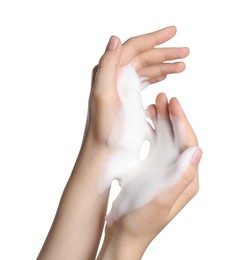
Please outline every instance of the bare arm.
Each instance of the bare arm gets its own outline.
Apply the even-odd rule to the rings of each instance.
[[[37,259],[39,260],[88,259],[95,259],[96,254],[103,228],[109,193],[107,190],[104,194],[99,194],[97,190],[97,183],[105,161],[110,151],[106,143],[107,138],[119,108],[120,102],[116,89],[116,83],[119,67],[128,63],[133,63],[140,75],[147,77],[149,82],[153,83],[164,79],[168,73],[174,73],[184,71],[185,66],[183,62],[179,62],[171,64],[164,63],[165,61],[177,59],[186,57],[189,52],[187,48],[166,48],[154,49],[155,46],[168,40],[174,36],[176,32],[175,27],[169,27],[156,32],[132,38],[122,45],[120,41],[116,36],[112,37],[103,56],[100,60],[98,67],[95,71],[94,69],[92,90],[89,102],[89,113],[83,143],[81,149],[70,178],[65,188],[54,220],[45,242]]]

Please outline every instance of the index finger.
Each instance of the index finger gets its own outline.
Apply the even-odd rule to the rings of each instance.
[[[174,26],[170,26],[151,33],[141,35],[133,37],[127,40],[123,45],[122,55],[121,60],[121,65],[125,65],[131,62],[133,58],[137,55],[153,48],[156,46],[161,44],[169,40],[175,36],[176,32],[176,27]]]
[[[177,141],[181,146],[182,151],[183,150],[189,147],[198,145],[198,141],[195,133],[187,118],[187,117],[182,108],[177,98],[172,98],[169,103],[169,109],[171,117],[172,124],[174,129],[175,137]],[[183,122],[183,130],[180,124],[179,126],[179,120]]]

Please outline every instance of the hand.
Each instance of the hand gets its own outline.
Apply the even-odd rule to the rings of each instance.
[[[106,159],[106,150],[110,150],[107,141],[121,104],[117,91],[117,80],[120,68],[126,64],[133,62],[136,69],[141,76],[147,77],[149,82],[152,83],[163,79],[167,73],[181,72],[184,68],[184,63],[169,64],[167,69],[162,69],[160,73],[156,69],[147,71],[142,69],[150,66],[157,68],[167,68],[162,64],[164,60],[178,59],[188,56],[188,48],[170,49],[163,48],[157,51],[153,47],[170,39],[175,33],[175,27],[170,27],[147,35],[135,37],[129,40],[123,45],[117,37],[112,37],[98,65],[93,72],[92,90],[90,96],[88,120],[87,121],[83,144],[71,175],[63,193],[55,218],[46,240],[37,259],[94,259],[96,254],[104,223],[109,192],[109,189],[103,194],[99,194],[96,187]],[[153,58],[155,54],[158,58]],[[154,71],[150,75],[150,71]]]
[[[111,129],[116,119],[121,103],[117,91],[117,80],[120,68],[125,65],[132,64],[135,68],[139,76],[145,78],[148,84],[155,83],[164,79],[168,74],[182,72],[185,68],[184,62],[166,63],[163,62],[183,58],[189,55],[189,48],[154,48],[157,46],[171,39],[176,33],[176,28],[173,26],[155,32],[131,38],[122,45],[119,39],[115,36],[111,37],[105,53],[100,60],[98,65],[93,71],[92,90],[89,103],[89,112],[85,135],[85,140],[91,140],[91,142],[100,147],[108,148],[108,136],[110,135]]]
[[[157,235],[178,213],[190,200],[198,191],[198,164],[201,158],[202,152],[198,147],[192,154],[192,158],[189,160],[189,164],[185,171],[172,186],[167,186],[147,204],[142,207],[129,212],[119,219],[112,223],[112,225],[106,227],[106,239],[104,248],[108,247],[109,240],[112,243],[125,245],[141,255],[149,244]],[[165,121],[170,121],[170,118],[174,117],[175,119],[183,122],[184,126],[184,135],[181,151],[183,156],[185,150],[198,145],[197,139],[194,132],[187,119],[179,103],[176,98],[172,99],[169,104],[164,94],[161,94],[157,96],[156,105],[151,105],[149,108],[149,113],[156,127],[156,132],[162,118]],[[134,187],[138,193],[131,197],[134,203],[137,195],[143,197],[147,191],[142,189],[149,189],[151,186],[145,186],[143,182],[143,185]],[[123,194],[117,204],[117,207],[120,207],[128,194]],[[171,131],[173,131],[176,138],[179,138],[176,128],[172,120]],[[151,183],[157,176],[158,172],[150,172],[151,176]],[[133,181],[132,179],[127,185],[126,190],[132,193],[134,190],[129,190],[129,186],[131,186]],[[159,158],[159,159],[163,161],[168,158],[163,158],[163,150]],[[142,184],[138,180],[135,184]],[[166,166],[165,171],[165,175],[168,170]],[[114,211],[115,209],[115,202],[114,204]]]

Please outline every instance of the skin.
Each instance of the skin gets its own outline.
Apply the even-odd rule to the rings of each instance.
[[[198,191],[198,165],[203,151],[197,150],[192,159],[191,163],[181,179],[177,183],[175,186],[160,193],[150,203],[143,207],[127,214],[117,221],[113,223],[111,227],[106,226],[105,233],[105,241],[98,259],[140,259],[151,242],[168,224],[182,209],[195,195]],[[189,147],[198,145],[197,138],[182,109],[177,99],[173,98],[169,104],[165,94],[162,93],[157,96],[156,105],[151,105],[149,108],[149,112],[150,116],[153,121],[157,120],[158,114],[165,119],[163,120],[169,120],[169,110],[175,117],[183,120],[185,127],[185,143],[183,149],[184,150]],[[122,250],[122,248],[129,248],[129,250]]]
[[[168,74],[182,72],[185,68],[184,62],[167,63],[167,61],[184,58],[189,54],[188,48],[154,48],[170,39],[176,34],[176,28],[172,26],[155,32],[131,38],[122,45],[118,37],[112,35],[104,54],[101,58],[97,67],[93,69],[91,94],[89,100],[88,118],[81,148],[71,175],[62,195],[54,221],[38,257],[37,260],[90,259],[95,259],[104,224],[109,194],[109,190],[100,195],[97,190],[97,183],[107,157],[112,152],[107,142],[110,132],[120,106],[120,102],[116,88],[117,77],[121,66],[130,63],[134,65],[139,75],[147,77],[151,84],[165,79]],[[139,212],[132,212],[113,225],[110,229],[106,229],[105,241],[98,259],[140,259],[149,242],[181,209],[187,202],[192,195],[192,191],[196,191],[197,180],[196,166],[190,169],[192,186],[183,181],[185,189],[178,189],[178,196],[172,195],[174,202],[168,203],[169,199],[164,200],[156,199],[154,204],[145,209],[147,216],[143,224],[141,221],[140,232],[133,224],[133,219],[139,217]],[[134,233],[139,240],[146,226],[151,219],[159,217],[150,210],[164,211],[167,222],[159,220],[154,222],[159,224],[139,243],[130,244],[128,241]],[[180,108],[176,99],[171,100],[168,106],[159,95],[156,105],[152,105],[148,108],[152,116],[156,116],[160,106],[169,107],[176,116],[185,116]],[[190,126],[187,140],[196,140]],[[126,246],[132,246],[128,256],[127,253]],[[116,232],[120,227],[120,233]],[[191,177],[195,171],[194,178]]]

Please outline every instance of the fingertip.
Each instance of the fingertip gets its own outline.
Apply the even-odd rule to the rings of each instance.
[[[177,27],[174,25],[170,25],[172,26],[166,27],[168,28],[175,32],[176,34],[177,30]]]
[[[194,146],[198,145],[198,141],[194,131],[188,120],[188,119],[180,104],[180,103],[176,97],[175,97],[170,100],[169,105],[169,111],[171,120],[173,124],[176,138],[181,145],[181,149],[183,149],[187,147]]]
[[[167,97],[165,93],[161,93],[157,95],[156,102],[157,114],[159,118],[159,116],[163,118],[165,119],[163,120],[168,120],[169,118],[168,101]]]
[[[202,149],[199,147],[198,147],[194,153],[192,157],[191,162],[194,166],[198,167],[199,164],[201,160],[203,153]]]
[[[183,50],[185,54],[185,58],[186,57],[190,54],[190,49],[188,47],[184,47]]]
[[[110,68],[116,67],[119,65],[121,56],[121,47],[122,45],[120,40],[118,37],[113,35],[114,36],[111,36],[109,40],[104,53],[101,57],[99,61],[98,68],[98,70],[103,69],[101,68],[112,67]]]
[[[195,173],[197,169],[202,156],[202,150],[197,146],[190,146],[184,150],[180,156],[177,161],[177,171],[181,172],[183,174],[184,178],[183,178],[188,184],[191,183],[195,176]]]
[[[157,111],[156,106],[155,104],[152,104],[148,106],[146,110],[146,113],[148,117],[152,120],[155,120],[157,115]]]
[[[173,116],[177,118],[181,118],[184,114],[183,110],[178,99],[175,97],[171,98],[171,99],[169,103],[169,111]]]
[[[175,36],[177,32],[177,27],[174,25],[171,26],[167,28],[170,29],[172,33],[172,36]]]
[[[177,31],[177,29],[175,25],[171,25],[173,26],[168,26],[158,31],[163,32],[165,32],[166,35],[170,37],[169,38],[168,40],[175,36],[175,35]]]
[[[167,97],[165,93],[159,93],[156,98],[156,104],[157,106],[163,103],[164,104],[168,102],[168,101]]]
[[[114,35],[112,36],[111,36],[108,42],[106,49],[106,51],[113,51],[117,50],[118,47],[120,43],[120,39],[116,36]]]
[[[186,64],[184,62],[181,62],[177,63],[176,73],[178,73],[183,72],[186,68]]]

